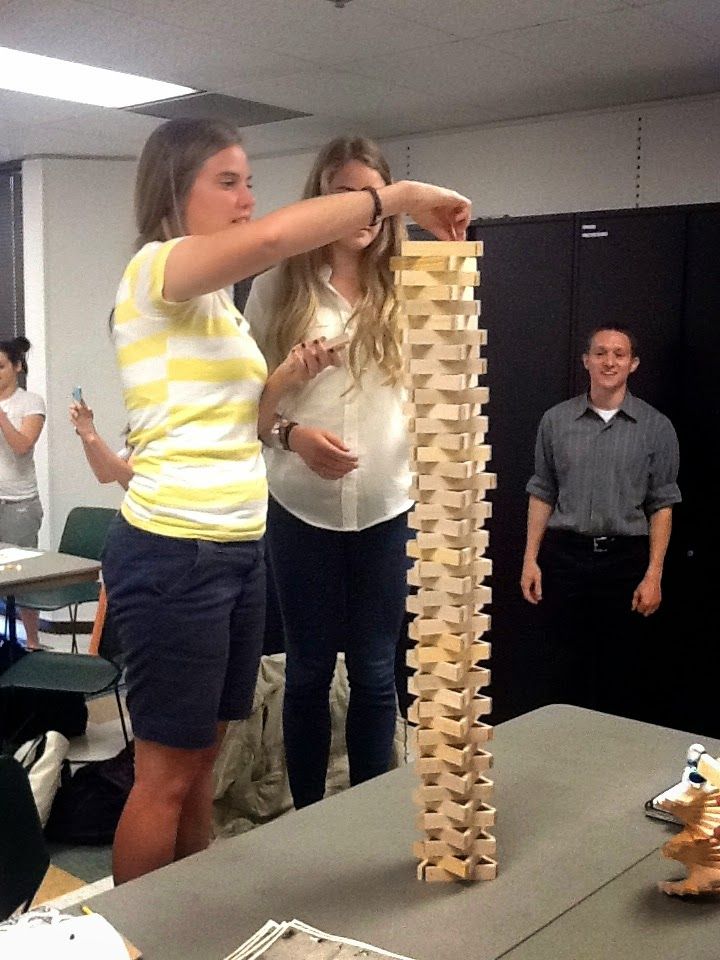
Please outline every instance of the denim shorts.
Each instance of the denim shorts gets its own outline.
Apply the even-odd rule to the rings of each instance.
[[[206,748],[215,742],[217,722],[246,718],[250,713],[262,649],[265,611],[265,566],[263,541],[220,542],[166,537],[140,530],[118,515],[110,527],[103,557],[103,572],[110,612],[116,625],[127,667],[127,703],[135,736],[170,747],[190,749]]]

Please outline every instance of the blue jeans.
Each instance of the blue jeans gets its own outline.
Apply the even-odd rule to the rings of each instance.
[[[267,540],[278,591],[286,639],[287,671],[283,718],[286,758],[291,791],[297,809],[321,799],[324,795],[331,734],[329,693],[338,651],[344,648],[350,687],[346,732],[351,784],[358,784],[389,770],[396,718],[395,653],[407,595],[407,518],[406,513],[359,532],[326,530],[304,523],[271,499],[269,507]]]

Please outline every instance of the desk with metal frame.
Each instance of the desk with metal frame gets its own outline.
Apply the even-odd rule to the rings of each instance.
[[[415,812],[411,797],[415,784],[412,768],[402,768],[235,838],[215,843],[209,850],[92,899],[89,904],[142,950],[146,960],[221,960],[267,920],[298,918],[323,930],[359,939],[418,960],[495,960],[534,937],[598,892],[626,889],[616,880],[646,860],[649,874],[643,896],[666,921],[678,908],[649,881],[668,877],[668,867],[658,850],[667,837],[665,826],[644,816],[643,807],[646,797],[680,778],[686,749],[698,736],[567,706],[546,707],[498,726],[494,742],[499,870],[497,880],[469,886],[417,882],[412,852]],[[710,934],[693,927],[687,934],[685,956],[695,956]],[[656,941],[651,950],[635,952],[635,958],[672,956]],[[704,739],[709,750],[720,754],[720,742]],[[585,957],[567,944],[567,957]],[[626,922],[634,923],[631,904]]]
[[[39,555],[6,564],[0,564],[0,596],[6,596],[6,614],[8,625],[8,641],[17,644],[16,621],[16,596],[29,588],[43,587],[54,588],[84,582],[96,581],[102,565],[97,561],[49,551],[40,551]],[[0,542],[0,551],[14,545]]]

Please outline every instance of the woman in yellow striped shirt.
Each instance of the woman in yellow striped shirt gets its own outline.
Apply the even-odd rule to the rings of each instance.
[[[114,841],[113,870],[117,884],[205,848],[210,838],[212,767],[227,721],[246,717],[250,711],[262,643],[265,593],[263,551],[267,489],[259,436],[277,432],[281,443],[286,425],[276,420],[281,398],[335,360],[321,342],[296,346],[268,379],[265,361],[225,288],[292,255],[328,244],[380,217],[406,213],[443,240],[462,236],[470,217],[470,202],[452,191],[407,181],[354,193],[319,197],[282,208],[254,222],[249,164],[235,127],[215,120],[176,120],[162,125],[148,139],[139,162],[136,189],[138,250],[124,273],[115,302],[114,335],[130,429],[128,443],[133,450],[133,474],[121,511],[109,535],[102,566],[110,607],[123,644],[127,666],[127,700],[136,741],[136,777]]]

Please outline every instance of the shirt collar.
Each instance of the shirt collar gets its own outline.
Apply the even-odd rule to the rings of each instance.
[[[639,407],[637,400],[627,389],[622,403],[618,409],[626,417],[634,422],[638,421]],[[575,419],[578,419],[592,409],[589,393],[584,393],[575,398],[573,413]]]

